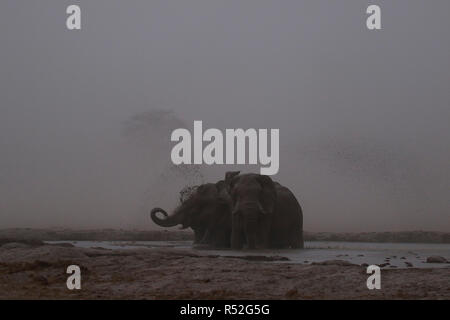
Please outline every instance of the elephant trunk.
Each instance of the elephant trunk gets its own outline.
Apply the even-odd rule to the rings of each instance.
[[[239,213],[240,212],[233,212],[232,222],[231,243],[231,248],[235,250],[237,250],[242,249],[243,243],[243,237],[242,222],[242,218]]]
[[[231,242],[231,248],[235,250],[239,250],[242,249],[243,242],[242,239],[242,234],[240,230],[238,230],[232,229]]]
[[[257,240],[258,222],[257,213],[255,212],[249,212],[245,217],[245,228],[246,240],[248,249],[255,249],[257,245]]]
[[[172,227],[177,225],[181,223],[181,220],[179,215],[173,215],[169,216],[166,211],[161,208],[156,208],[152,209],[150,214],[151,216],[152,221],[158,225],[164,227]],[[164,219],[159,218],[157,215],[158,212],[162,213],[165,217]]]
[[[242,249],[245,243],[248,249],[255,249],[258,244],[258,218],[260,214],[260,209],[252,203],[239,206],[235,207],[233,211],[232,226],[231,245],[233,249]]]

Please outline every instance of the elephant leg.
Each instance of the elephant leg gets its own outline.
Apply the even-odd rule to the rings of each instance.
[[[231,228],[227,226],[226,222],[225,224],[221,224],[221,228],[217,228],[214,230],[214,234],[213,243],[215,247],[220,248],[230,248],[231,246],[230,240],[231,238]]]
[[[231,239],[230,241],[232,249],[238,250],[242,249],[244,240],[243,234],[242,234],[241,230],[237,230],[233,228],[231,234]]]
[[[259,248],[269,248],[270,246],[270,225],[268,221],[265,221],[261,223],[258,238],[258,244],[257,244]]]
[[[211,233],[209,229],[207,229],[204,233],[204,235],[200,241],[196,243],[195,244],[193,248],[195,249],[202,250],[208,250],[213,249],[213,247],[211,243]]]
[[[293,230],[291,234],[290,241],[290,247],[292,248],[299,249],[303,248],[303,241],[302,232],[297,230]]]
[[[204,234],[203,238],[201,239],[200,244],[210,244],[212,241],[212,233],[210,228],[208,228]]]
[[[194,230],[194,244],[197,244],[201,242],[204,236],[204,234],[203,230]]]
[[[298,236],[298,244],[300,249],[303,249],[304,248],[304,244],[303,233],[302,230]]]

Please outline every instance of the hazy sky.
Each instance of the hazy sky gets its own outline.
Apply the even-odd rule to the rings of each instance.
[[[91,227],[156,228],[147,216],[151,206],[174,208],[180,187],[188,183],[219,180],[230,167],[174,168],[170,166],[170,130],[184,124],[190,127],[194,120],[203,120],[204,128],[280,128],[280,170],[275,179],[291,188],[303,206],[305,230],[318,231],[450,230],[450,0],[398,0],[394,1],[326,0],[164,0],[28,1],[2,0],[0,4],[0,227]],[[82,31],[68,31],[65,26],[66,6],[79,3],[82,11]],[[366,9],[369,4],[379,4],[382,11],[382,31],[370,31],[365,27]],[[259,171],[258,167],[243,167],[244,171]]]

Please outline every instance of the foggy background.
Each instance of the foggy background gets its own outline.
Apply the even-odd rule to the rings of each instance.
[[[148,229],[157,228],[149,219],[149,208],[157,206],[173,209],[183,185],[218,180],[233,166],[173,167],[170,160],[170,132],[182,125],[191,128],[194,120],[202,120],[204,128],[280,128],[280,172],[273,178],[291,188],[304,208],[304,228],[308,231],[373,231],[426,230],[450,231],[450,58],[450,4],[448,0],[347,1],[251,0],[166,0],[26,1],[4,0],[0,4],[0,227],[67,227],[80,228],[103,227]],[[81,5],[82,31],[66,30],[66,7],[71,4]],[[382,31],[369,31],[366,27],[366,8],[371,4],[381,5]],[[259,172],[259,166],[244,167],[243,171]]]

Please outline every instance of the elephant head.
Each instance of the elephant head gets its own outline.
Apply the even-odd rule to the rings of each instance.
[[[270,229],[271,220],[274,214],[277,195],[274,182],[269,176],[254,174],[249,174],[239,175],[239,172],[228,172],[226,178],[227,185],[232,201],[232,226],[231,245],[233,249],[241,249],[245,243],[249,249],[267,245]]]
[[[207,235],[209,229],[215,224],[220,223],[220,220],[228,218],[230,209],[230,201],[224,180],[216,183],[208,183],[198,186],[194,192],[181,202],[181,203],[170,216],[166,211],[158,207],[151,210],[151,219],[158,225],[164,227],[172,227],[177,225],[181,225],[182,229],[188,228],[192,228],[195,234],[195,244],[203,241]],[[157,213],[162,213],[164,218],[157,217]]]

